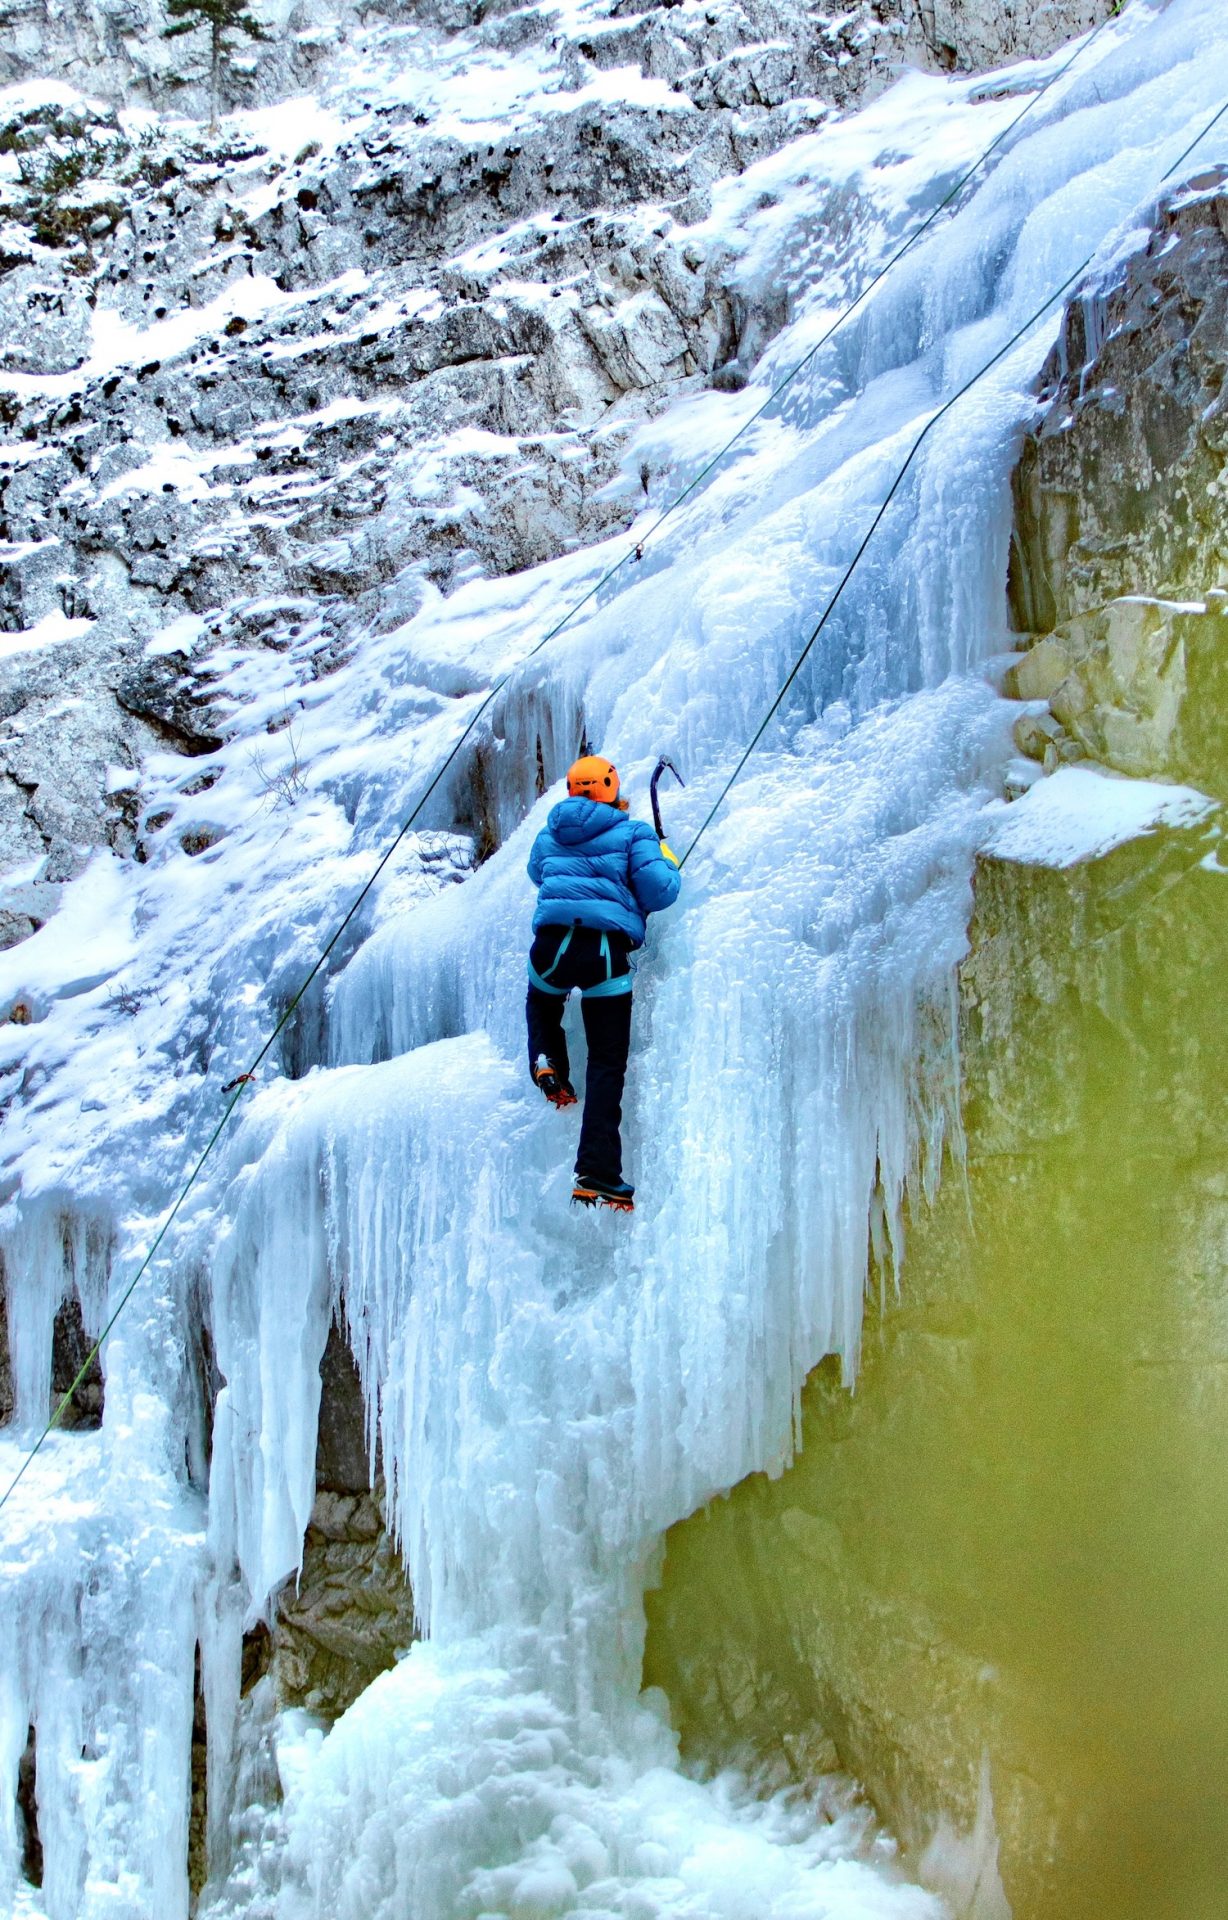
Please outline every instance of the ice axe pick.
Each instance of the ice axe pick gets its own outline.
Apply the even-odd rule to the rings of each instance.
[[[667,856],[677,864],[676,859],[666,844],[658,793],[659,785],[663,773],[667,771],[673,776],[680,786],[685,786],[685,781],[673,761],[667,756],[661,755],[650,780],[650,791],[654,828]]]

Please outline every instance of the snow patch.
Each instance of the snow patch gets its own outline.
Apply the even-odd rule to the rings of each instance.
[[[1016,863],[1067,868],[1102,856],[1133,839],[1161,828],[1183,829],[1197,825],[1215,810],[1216,802],[1189,787],[1118,776],[1089,767],[1063,767],[1032,785],[1028,792],[1008,807],[984,845],[984,853]]]
[[[57,608],[45,615],[34,627],[0,634],[0,658],[41,650],[71,640],[83,637],[95,624],[93,620],[85,617],[70,618]],[[31,545],[26,551],[35,551]]]

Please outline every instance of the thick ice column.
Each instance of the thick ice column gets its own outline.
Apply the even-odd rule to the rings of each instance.
[[[302,1542],[314,1499],[314,1466],[320,1390],[319,1369],[336,1292],[325,1240],[323,1177],[316,1135],[307,1140],[292,1127],[274,1139],[258,1171],[239,1176],[234,1216],[222,1239],[213,1265],[211,1312],[217,1364],[224,1379],[214,1436],[213,1479],[230,1483],[219,1496],[233,1516],[233,1549],[254,1609],[261,1610],[272,1591],[300,1565]],[[271,1118],[285,1119],[276,1090],[236,1140],[235,1153],[240,1165],[254,1135],[267,1137]],[[301,1090],[284,1089],[293,1111]]]
[[[0,1789],[8,1809],[15,1803],[17,1766],[31,1723],[37,1735],[38,1808],[45,1872],[43,1903],[51,1920],[142,1920],[153,1910],[172,1920],[187,1913],[187,1839],[197,1581],[202,1543],[199,1504],[159,1470],[108,1457],[104,1434],[53,1436],[5,1508],[6,1530],[0,1566]],[[20,1870],[11,1820],[0,1832],[0,1885],[12,1894]],[[0,1446],[0,1471],[7,1482],[20,1460],[16,1447]]]

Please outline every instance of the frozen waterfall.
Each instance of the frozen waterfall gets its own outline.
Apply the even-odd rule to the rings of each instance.
[[[185,1833],[194,1646],[200,1641],[209,1709],[215,1868],[205,1911],[333,1920],[934,1920],[941,1901],[912,1884],[847,1787],[758,1798],[733,1775],[704,1785],[680,1772],[665,1701],[639,1696],[643,1598],[666,1527],[715,1493],[789,1459],[802,1381],[829,1352],[854,1376],[871,1239],[887,1277],[903,1252],[903,1201],[926,1190],[959,1129],[952,1000],[977,846],[998,814],[1010,718],[980,668],[1004,648],[1010,466],[1058,308],[939,425],[759,753],[685,871],[681,903],[653,925],[640,969],[625,1132],[638,1209],[629,1221],[568,1211],[575,1120],[543,1108],[521,1060],[529,846],[556,794],[532,790],[537,742],[555,776],[587,732],[640,801],[657,751],[677,757],[689,786],[669,795],[671,839],[684,848],[777,689],[922,425],[1090,253],[1119,250],[1228,73],[1228,24],[1219,0],[1138,1],[1010,139],[980,183],[905,261],[644,554],[502,696],[484,760],[499,850],[455,886],[438,854],[461,811],[447,796],[385,880],[319,1011],[319,1057],[301,1078],[266,1073],[109,1346],[103,1432],[53,1437],[0,1521],[0,1897],[52,1920],[186,1914]],[[64,962],[49,967],[48,1096],[22,1118],[4,1258],[30,1279],[10,1326],[27,1427],[0,1442],[5,1484],[27,1444],[61,1287],[62,1215],[108,1222],[116,1292],[217,1114],[212,1086],[240,1069],[482,692],[622,549],[610,546],[435,598],[315,688],[307,716],[314,784],[286,834],[241,800],[215,857],[117,872],[100,859],[75,887],[79,922],[164,983],[163,998],[122,1019]],[[1044,64],[984,82],[912,76],[863,113],[796,141],[719,191],[714,209],[747,301],[784,286],[794,315],[740,395],[695,394],[642,430],[627,458],[678,486],[828,325],[845,299],[1014,113]],[[227,1861],[246,1787],[221,1731],[238,1723],[240,1632],[297,1566],[313,1498],[320,1359],[332,1317],[344,1313],[425,1637],[324,1735],[290,1715],[275,1731],[286,1804]],[[47,1881],[39,1896],[23,1884],[13,1805],[28,1725],[36,1726]],[[203,1299],[221,1378],[207,1479],[188,1328]],[[836,205],[856,207],[858,228],[839,269],[815,274],[816,232]],[[55,927],[0,958],[6,983],[50,953]],[[94,1273],[82,1301],[99,1326],[107,1276]]]

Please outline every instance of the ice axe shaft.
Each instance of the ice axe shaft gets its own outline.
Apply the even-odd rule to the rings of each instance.
[[[651,803],[655,830],[659,839],[664,840],[665,836],[658,794],[659,783],[663,773],[668,771],[682,787],[686,783],[671,758],[663,755],[659,759],[651,778],[650,787]]]

